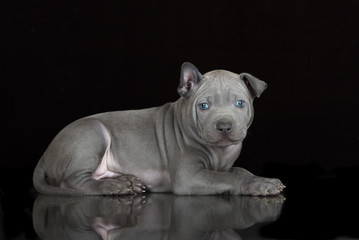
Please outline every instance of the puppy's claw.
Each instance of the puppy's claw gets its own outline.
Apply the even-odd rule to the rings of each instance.
[[[286,187],[285,185],[280,185],[279,188],[280,191],[284,190]]]

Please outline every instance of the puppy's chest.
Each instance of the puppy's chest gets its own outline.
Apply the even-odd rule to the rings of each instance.
[[[230,150],[222,151],[216,151],[211,153],[208,157],[208,163],[206,167],[210,170],[219,171],[227,171],[231,168],[238,157],[240,152],[240,149],[228,149]]]

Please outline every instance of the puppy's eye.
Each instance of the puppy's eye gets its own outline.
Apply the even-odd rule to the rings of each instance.
[[[243,108],[245,104],[245,101],[243,100],[237,100],[235,104],[237,106],[235,107],[242,108]]]
[[[209,109],[209,104],[205,102],[206,103],[202,103],[200,104],[200,108],[201,110],[205,110]]]

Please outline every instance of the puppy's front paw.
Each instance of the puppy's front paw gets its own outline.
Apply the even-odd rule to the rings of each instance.
[[[280,193],[285,187],[279,179],[264,178],[260,177],[253,176],[243,181],[241,185],[241,193],[244,195],[265,196],[270,195],[276,195]]]

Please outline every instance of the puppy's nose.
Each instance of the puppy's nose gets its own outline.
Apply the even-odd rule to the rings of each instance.
[[[230,133],[232,129],[232,125],[231,122],[227,121],[225,121],[217,123],[216,127],[217,131],[219,131],[221,134],[226,135]]]

